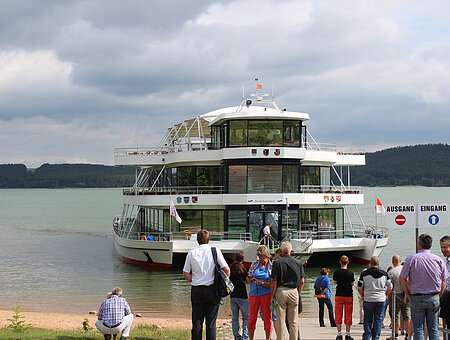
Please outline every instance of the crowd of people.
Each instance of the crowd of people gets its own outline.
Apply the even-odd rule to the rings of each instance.
[[[330,269],[322,267],[314,285],[315,293],[319,306],[319,327],[326,327],[324,317],[325,305],[328,310],[330,326],[337,329],[336,340],[352,340],[351,331],[353,320],[353,294],[355,282],[361,303],[360,323],[364,326],[363,340],[379,340],[386,312],[389,311],[394,335],[391,340],[399,340],[400,330],[405,332],[405,339],[423,340],[427,335],[429,340],[439,340],[439,316],[446,328],[450,323],[450,235],[440,238],[440,247],[445,260],[431,253],[432,237],[424,233],[418,237],[418,252],[407,257],[403,265],[399,255],[392,256],[392,266],[386,271],[379,268],[379,257],[372,256],[369,267],[362,272],[356,282],[354,274],[348,267],[350,259],[344,255],[340,257],[340,268],[334,271],[332,279],[336,287],[334,314],[331,291]],[[235,260],[229,267],[220,250],[216,249],[218,266],[229,276],[235,288],[230,296],[232,316],[232,331],[235,340],[253,340],[258,316],[262,316],[266,340],[270,339],[274,330],[278,339],[300,340],[298,315],[301,311],[301,293],[305,280],[305,273],[301,262],[291,256],[292,245],[284,241],[276,251],[274,262],[266,245],[260,245],[257,250],[257,260],[253,262],[248,270],[244,266],[245,254],[239,250],[235,255]],[[191,283],[192,325],[192,339],[202,340],[203,322],[205,326],[207,340],[216,340],[216,321],[221,300],[214,289],[214,271],[216,266],[209,243],[210,237],[208,230],[200,230],[197,235],[199,246],[188,253],[183,270],[183,277]],[[110,295],[101,305],[96,326],[105,336],[105,340],[122,331],[122,339],[127,339],[134,318],[120,288],[114,288]],[[341,328],[345,323],[345,335]]]

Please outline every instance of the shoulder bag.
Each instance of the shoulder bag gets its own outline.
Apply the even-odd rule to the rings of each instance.
[[[220,299],[229,295],[233,292],[234,286],[224,271],[220,266],[217,261],[217,252],[215,247],[211,247],[213,257],[215,265],[214,268],[214,287],[216,292],[216,296]]]

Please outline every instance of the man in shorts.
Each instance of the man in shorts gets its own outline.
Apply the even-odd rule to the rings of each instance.
[[[335,340],[343,340],[342,331],[341,333],[342,323],[343,311],[345,308],[345,315],[344,322],[346,326],[346,331],[345,340],[353,340],[350,334],[351,324],[352,326],[353,300],[353,288],[355,280],[353,272],[347,268],[349,261],[347,256],[343,255],[340,259],[341,268],[335,271],[333,275],[333,281],[336,286],[335,303],[335,318],[338,334]]]
[[[400,273],[403,267],[401,264],[401,260],[399,255],[394,255],[392,258],[392,263],[394,268],[389,271],[388,275],[393,285],[393,292],[396,293],[391,296],[391,301],[395,298],[395,309],[394,313],[395,317],[395,338],[393,339],[398,339],[400,326],[400,320],[403,320],[406,331],[406,335],[405,339],[412,339],[412,335],[411,332],[412,328],[410,325],[411,321],[411,317],[410,302],[404,303],[404,293],[401,287],[399,280]],[[402,319],[399,318],[401,314]]]

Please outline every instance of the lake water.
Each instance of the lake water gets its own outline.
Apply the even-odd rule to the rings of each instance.
[[[97,310],[106,293],[116,286],[121,287],[134,312],[146,315],[181,317],[190,316],[190,286],[182,277],[181,269],[149,271],[123,263],[114,255],[111,232],[112,218],[122,211],[121,189],[0,189],[0,285],[2,292],[0,309],[9,309],[19,303],[24,310],[85,313],[91,310]],[[399,188],[364,188],[366,205],[358,207],[365,223],[375,225],[374,204],[378,196],[384,205],[396,203],[450,203],[450,188],[403,187]],[[414,230],[400,231],[391,229],[389,243],[381,255],[381,268],[386,269],[393,254],[399,254],[403,259],[415,251]],[[317,315],[317,304],[313,296],[313,283],[321,268],[306,267],[307,280],[302,296],[305,314]],[[431,234],[435,240],[431,251],[441,256],[438,239],[444,234],[449,234],[449,229],[434,229],[419,230]],[[230,310],[227,299],[220,311],[220,316],[229,316]],[[351,264],[352,269],[358,275],[364,267]],[[353,222],[358,223],[357,212],[350,208]],[[384,225],[384,218],[378,217],[378,225]],[[329,263],[324,265],[334,269],[338,266]]]

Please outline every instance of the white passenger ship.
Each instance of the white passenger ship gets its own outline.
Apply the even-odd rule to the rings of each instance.
[[[117,254],[126,262],[144,266],[167,267],[182,261],[189,250],[197,246],[196,232],[202,228],[211,231],[211,245],[219,247],[226,258],[232,258],[238,249],[244,251],[248,262],[256,259],[256,248],[262,242],[268,241],[273,250],[282,240],[291,240],[295,256],[303,261],[323,255],[330,261],[330,255],[347,254],[361,263],[367,263],[371,256],[380,254],[388,239],[387,230],[350,222],[345,210],[347,206],[364,204],[364,196],[360,187],[350,186],[350,166],[365,165],[364,153],[345,153],[332,145],[316,143],[304,124],[309,118],[309,114],[279,109],[275,101],[257,90],[249,99],[243,99],[239,106],[216,110],[185,121],[168,129],[157,147],[119,148],[115,149],[115,166],[135,166],[136,176],[134,187],[123,190],[124,204],[122,214],[114,220],[114,243]],[[271,240],[261,239],[261,227],[271,224]],[[182,221],[180,225],[170,214],[170,201],[172,200]],[[343,168],[347,174],[346,179],[341,176]]]

